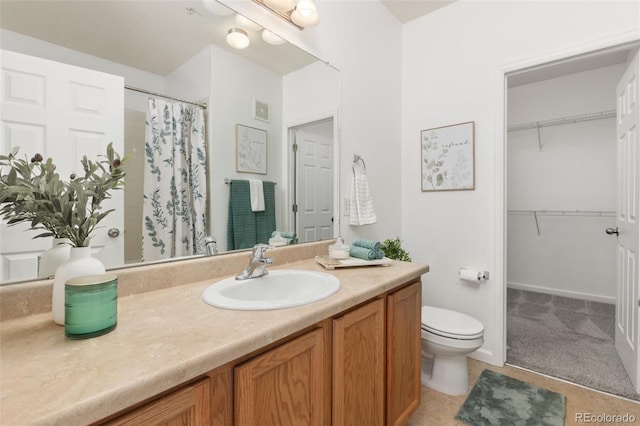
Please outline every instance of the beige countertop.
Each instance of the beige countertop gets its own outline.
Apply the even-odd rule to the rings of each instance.
[[[105,335],[85,340],[67,340],[63,328],[52,321],[50,312],[0,322],[0,425],[49,424],[85,424],[99,420],[305,328],[420,276],[428,271],[427,265],[394,261],[389,267],[380,266],[349,268],[327,271],[312,259],[287,264],[281,269],[304,269],[322,271],[335,275],[341,281],[341,290],[323,301],[295,308],[265,311],[237,311],[214,308],[201,301],[201,294],[211,283],[225,277],[121,297],[118,301],[118,324],[115,330]]]

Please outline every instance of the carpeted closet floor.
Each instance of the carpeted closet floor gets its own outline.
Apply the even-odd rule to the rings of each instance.
[[[566,380],[595,389],[636,400],[640,400],[640,395],[635,392],[616,352],[614,344],[615,333],[614,324],[615,306],[607,304],[520,290],[507,289],[507,363]]]

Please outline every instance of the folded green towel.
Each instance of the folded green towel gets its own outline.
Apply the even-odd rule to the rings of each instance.
[[[283,238],[288,239],[297,239],[296,233],[295,232],[281,231],[274,231],[271,236],[274,237],[275,237],[276,233],[279,233]]]
[[[375,250],[373,250],[363,247],[355,246],[351,245],[349,255],[352,257],[358,258],[366,260],[375,260],[377,255]]]
[[[378,249],[377,251],[376,249],[376,259],[383,259],[385,256],[385,254],[383,250],[382,249]]]
[[[356,239],[353,243],[352,242],[353,246],[361,247],[369,249],[376,251],[380,250],[381,243],[379,241],[360,239]]]

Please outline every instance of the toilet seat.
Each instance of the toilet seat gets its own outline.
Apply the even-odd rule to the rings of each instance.
[[[476,319],[468,315],[462,313],[440,308],[429,306],[423,306],[421,313],[422,330],[437,335],[448,338],[463,340],[472,340],[482,337],[484,331],[482,323]]]

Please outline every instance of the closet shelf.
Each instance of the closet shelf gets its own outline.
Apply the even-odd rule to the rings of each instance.
[[[536,227],[537,235],[540,236],[540,226],[538,220],[538,216],[563,216],[586,217],[616,217],[616,211],[596,210],[507,210],[508,215],[520,215],[533,216]]]
[[[508,127],[508,132],[515,131],[554,126],[569,124],[580,122],[604,119],[616,117],[616,110],[605,111],[578,115],[573,116],[526,123],[513,125]]]
[[[616,211],[596,210],[507,210],[508,215],[524,215],[547,216],[567,216],[590,217],[616,217]]]

